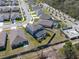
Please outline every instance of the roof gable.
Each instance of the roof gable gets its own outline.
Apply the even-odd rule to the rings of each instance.
[[[18,35],[17,35],[15,39],[12,43],[12,45],[17,45],[25,41],[28,41],[26,39]]]

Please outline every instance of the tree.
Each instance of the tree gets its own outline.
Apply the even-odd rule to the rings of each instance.
[[[30,11],[32,11],[32,7],[30,3],[29,6]]]
[[[79,0],[45,0],[46,3],[51,6],[55,8],[64,12],[65,13],[70,15],[70,16],[79,20],[79,6],[78,8],[79,4]]]
[[[35,1],[38,3],[42,3],[46,0],[39,0]]]
[[[64,52],[66,59],[77,59],[77,56],[74,48],[71,42],[69,40],[68,43],[67,41],[63,47],[64,48]]]

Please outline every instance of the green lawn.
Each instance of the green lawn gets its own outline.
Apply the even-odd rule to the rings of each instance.
[[[53,44],[63,41],[67,40],[64,35],[59,31],[61,30],[53,29],[54,32],[56,32],[56,35],[51,42],[51,44]]]

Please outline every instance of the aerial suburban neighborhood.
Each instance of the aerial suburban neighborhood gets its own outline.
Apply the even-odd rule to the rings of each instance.
[[[79,59],[79,20],[66,13],[61,10],[51,6],[46,0],[45,1],[43,0],[0,0],[0,59]],[[66,0],[63,0],[59,1],[63,3]],[[56,3],[59,0],[55,1]],[[53,3],[54,4],[54,0]]]

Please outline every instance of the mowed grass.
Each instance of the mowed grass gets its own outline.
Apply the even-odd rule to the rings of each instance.
[[[54,38],[52,40],[50,44],[54,44],[59,42],[67,40],[64,35],[65,34],[63,34],[59,31],[61,30],[53,29],[54,32],[56,32],[56,34]]]

